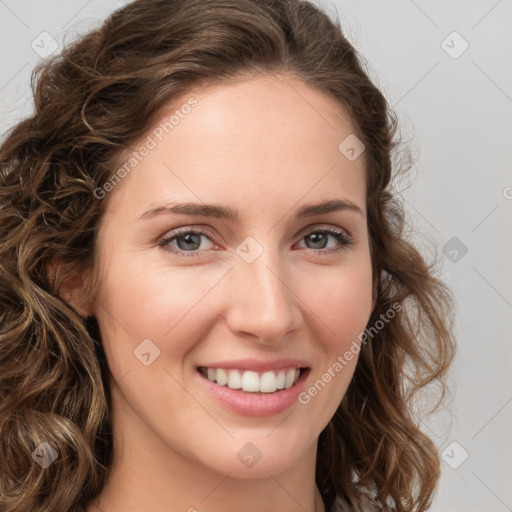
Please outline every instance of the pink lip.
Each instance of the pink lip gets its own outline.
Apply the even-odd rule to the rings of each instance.
[[[197,377],[205,388],[208,394],[218,401],[221,405],[230,410],[243,415],[259,417],[276,415],[284,411],[297,402],[299,395],[303,389],[310,371],[309,369],[302,372],[298,380],[290,388],[281,390],[274,393],[263,393],[245,392],[241,390],[233,390],[225,386],[221,386],[212,382],[202,375],[199,371],[195,372]],[[234,367],[239,368],[240,360]],[[269,369],[268,362],[265,367]],[[294,363],[287,366],[294,366]],[[221,368],[226,366],[219,365]],[[273,366],[269,368],[277,368]]]
[[[307,361],[290,358],[280,358],[275,360],[265,361],[254,359],[245,359],[215,362],[199,365],[208,368],[215,369],[219,368],[224,369],[232,369],[251,370],[257,372],[263,372],[267,371],[287,368],[291,367],[304,368],[312,366]]]

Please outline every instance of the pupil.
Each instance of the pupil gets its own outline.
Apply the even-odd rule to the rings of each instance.
[[[180,247],[180,249],[190,249],[195,250],[199,247],[200,243],[200,239],[201,238],[196,235],[192,234],[187,234],[178,238],[178,245],[180,246],[179,240],[184,240],[184,243],[185,247]],[[196,238],[195,244],[194,242],[194,238]],[[190,247],[190,244],[194,245],[192,246],[194,247]]]
[[[310,235],[309,234],[309,238],[313,243],[314,244],[319,244],[320,246],[314,248],[324,248],[325,244],[326,235],[323,233],[318,233]]]

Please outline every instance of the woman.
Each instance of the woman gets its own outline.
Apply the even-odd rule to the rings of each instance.
[[[0,151],[2,186],[0,278],[2,307],[0,354],[1,509],[16,511],[247,511],[428,510],[441,472],[435,445],[418,427],[412,411],[412,395],[429,383],[442,383],[454,353],[451,293],[405,237],[403,211],[390,190],[396,120],[336,23],[309,2],[263,0],[138,0],[113,13],[100,28],[86,35],[36,70],[35,113],[11,130]]]

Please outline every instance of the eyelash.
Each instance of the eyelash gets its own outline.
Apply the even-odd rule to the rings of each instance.
[[[174,248],[171,250],[166,248],[171,242],[180,237],[189,234],[200,235],[205,236],[213,242],[214,236],[208,231],[203,228],[193,229],[184,228],[186,229],[169,234],[159,240],[157,245],[162,247],[167,251],[178,256],[193,257],[199,256],[202,251],[198,250],[190,251],[184,251]],[[324,255],[342,252],[354,244],[354,240],[343,231],[330,228],[317,229],[319,228],[310,231],[303,235],[302,239],[309,235],[316,233],[325,233],[334,237],[337,241],[341,243],[341,247],[325,250],[319,250],[309,249],[312,251]]]

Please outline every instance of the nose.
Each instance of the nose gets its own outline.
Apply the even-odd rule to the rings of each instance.
[[[228,303],[226,316],[228,325],[235,334],[256,337],[262,344],[273,345],[284,340],[289,333],[297,329],[302,321],[302,314],[298,305],[302,302],[294,293],[291,273],[285,270],[285,265],[278,255],[271,255],[269,251],[264,251],[255,261],[249,263],[241,258],[236,261],[235,266],[229,274],[226,282]]]

